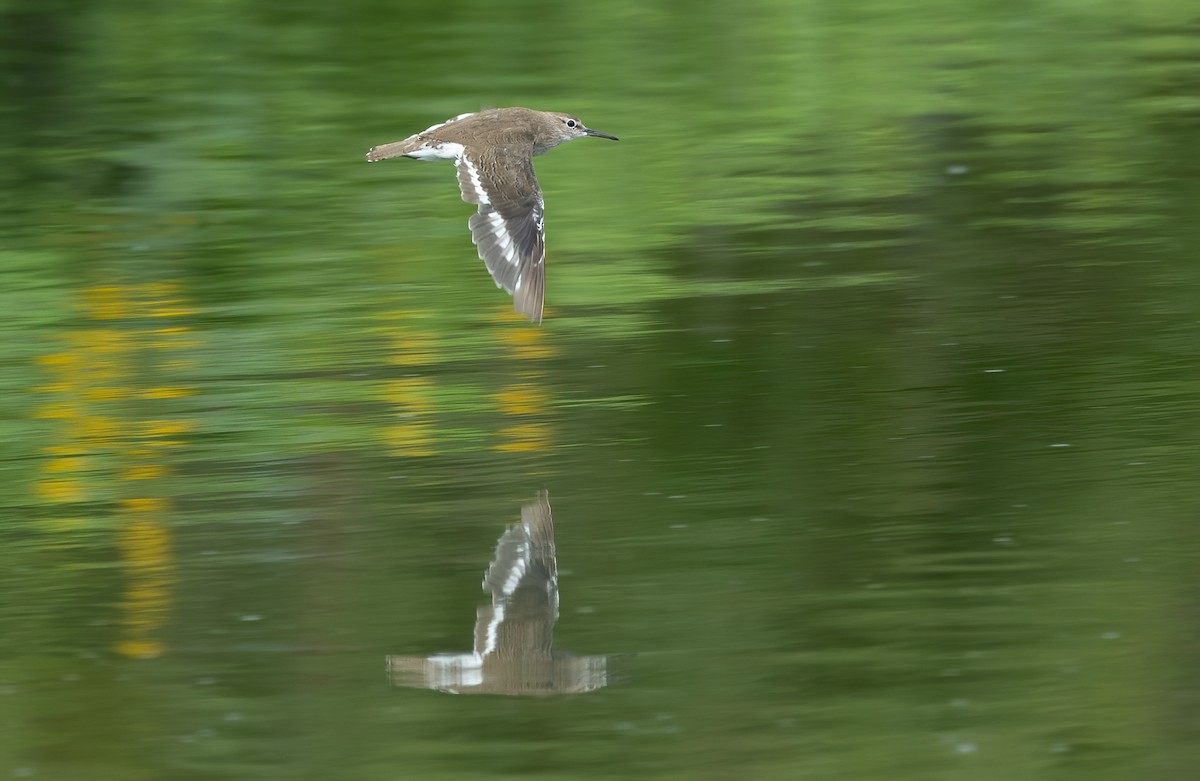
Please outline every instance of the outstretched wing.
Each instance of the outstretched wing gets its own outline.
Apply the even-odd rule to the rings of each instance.
[[[496,284],[514,296],[514,309],[535,322],[541,322],[544,296],[544,201],[532,167],[532,147],[502,145],[484,148],[466,147],[456,162],[458,178],[463,200],[478,205],[478,213],[470,218],[469,225],[480,256]]]

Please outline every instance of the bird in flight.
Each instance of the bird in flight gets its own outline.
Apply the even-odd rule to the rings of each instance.
[[[496,285],[514,296],[514,309],[536,323],[542,321],[545,255],[542,193],[534,172],[532,157],[546,152],[567,141],[589,136],[617,141],[617,137],[588,128],[575,116],[563,113],[538,111],[525,108],[502,108],[462,114],[403,140],[374,147],[365,155],[369,163],[399,156],[422,160],[454,159],[463,201],[477,205],[478,212],[469,219],[473,241]]]

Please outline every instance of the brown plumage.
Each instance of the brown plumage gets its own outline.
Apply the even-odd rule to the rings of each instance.
[[[365,159],[371,162],[401,156],[417,159],[454,159],[463,200],[476,205],[479,211],[468,221],[478,253],[498,286],[514,296],[514,309],[535,322],[541,322],[544,298],[544,203],[531,158],[575,138],[593,136],[617,141],[616,137],[587,128],[573,115],[520,108],[503,108],[461,115],[403,140],[371,148]]]

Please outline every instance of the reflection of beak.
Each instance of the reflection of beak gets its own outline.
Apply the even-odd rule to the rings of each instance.
[[[586,135],[596,137],[603,138],[615,141],[620,140],[615,136],[598,131],[590,129],[585,130]]]

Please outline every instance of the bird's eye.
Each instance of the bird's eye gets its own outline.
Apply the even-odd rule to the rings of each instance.
[[[570,118],[566,120],[566,126],[569,128],[573,128],[577,127],[578,123],[576,119]]]

